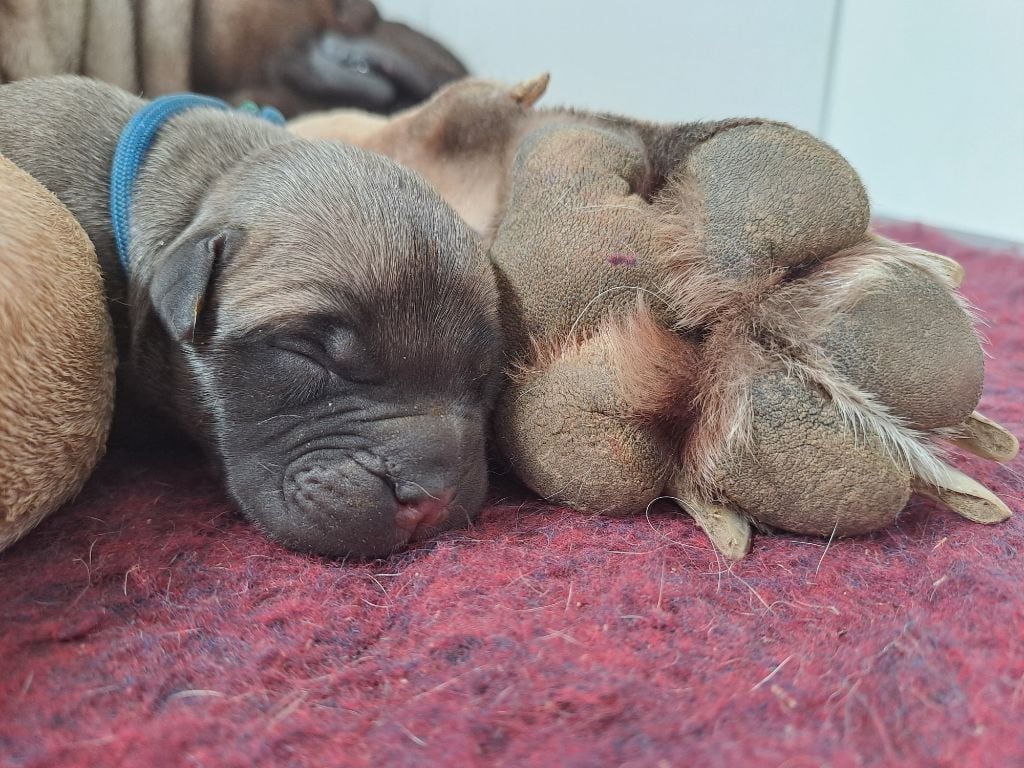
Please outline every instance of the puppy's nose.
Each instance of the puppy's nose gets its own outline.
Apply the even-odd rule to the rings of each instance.
[[[396,516],[396,525],[413,533],[414,537],[421,529],[436,528],[445,522],[448,516],[448,508],[454,496],[454,489],[450,488],[437,492],[432,492],[418,485],[409,483],[399,483],[395,489],[395,495],[400,503]]]

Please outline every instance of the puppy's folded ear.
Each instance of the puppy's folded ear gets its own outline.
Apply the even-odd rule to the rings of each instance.
[[[222,261],[226,252],[240,239],[240,233],[230,230],[224,230],[212,234],[208,233],[185,238],[162,256],[150,285],[150,297],[154,310],[169,333],[175,340],[193,343],[197,323],[212,288],[218,264]]]

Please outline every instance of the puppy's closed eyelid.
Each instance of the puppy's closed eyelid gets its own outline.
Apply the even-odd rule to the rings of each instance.
[[[315,340],[301,337],[286,337],[274,339],[269,345],[275,348],[296,355],[309,358],[314,361],[321,364],[328,360],[330,356],[323,344]]]
[[[321,368],[344,379],[355,381],[369,380],[372,376],[362,346],[354,335],[342,331],[325,335],[297,334],[280,335],[268,340],[270,346],[296,356],[302,357]]]
[[[270,342],[271,347],[296,355],[304,357],[328,369],[333,369],[345,363],[348,357],[343,350],[325,340],[315,337],[297,336],[277,337]]]

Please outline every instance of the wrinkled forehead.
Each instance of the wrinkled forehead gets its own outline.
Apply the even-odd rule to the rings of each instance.
[[[215,292],[218,309],[218,333],[237,335],[303,315],[337,316],[342,320],[392,320],[413,330],[429,324],[440,307],[462,302],[468,308],[495,306],[493,277],[477,238],[442,199],[420,178],[384,158],[355,149],[329,146],[316,142],[294,141],[266,152],[258,162],[237,171],[208,200],[207,210],[216,220],[233,222],[240,235],[220,266]]]
[[[358,299],[359,267],[367,259],[362,251],[366,244],[339,240],[332,249],[326,250],[314,242],[303,242],[285,232],[278,236],[273,232],[250,231],[245,233],[243,243],[224,266],[217,285],[218,331],[228,335],[242,335],[260,327],[279,324],[291,317],[314,313],[323,314],[346,312],[352,309],[346,298]],[[383,254],[378,250],[375,257],[397,259],[399,254]],[[410,248],[405,257],[411,260],[414,256]]]
[[[237,252],[225,266],[217,284],[218,333],[237,337],[259,329],[300,327],[308,317],[331,318],[365,334],[368,341],[415,344],[465,332],[461,325],[495,317],[497,302],[493,276],[475,238],[467,233],[438,231],[417,232],[399,226],[393,231],[372,233],[344,232],[331,236],[327,230],[298,237],[295,232],[249,232]]]

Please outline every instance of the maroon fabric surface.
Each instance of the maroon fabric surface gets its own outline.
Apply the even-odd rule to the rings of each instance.
[[[478,525],[378,563],[343,564],[286,552],[237,519],[195,458],[113,453],[77,501],[0,559],[0,764],[5,766],[504,765],[1010,766],[1024,764],[1024,484],[1019,460],[1005,467],[959,456],[955,462],[998,491],[1018,514],[1007,524],[990,528],[973,525],[923,500],[913,500],[895,527],[871,536],[832,543],[791,536],[759,537],[749,558],[728,568],[688,518],[665,510],[637,520],[591,519],[498,492]],[[887,233],[960,259],[968,271],[964,291],[983,311],[991,344],[983,411],[1024,436],[1023,254],[974,248],[923,227],[888,226]]]

